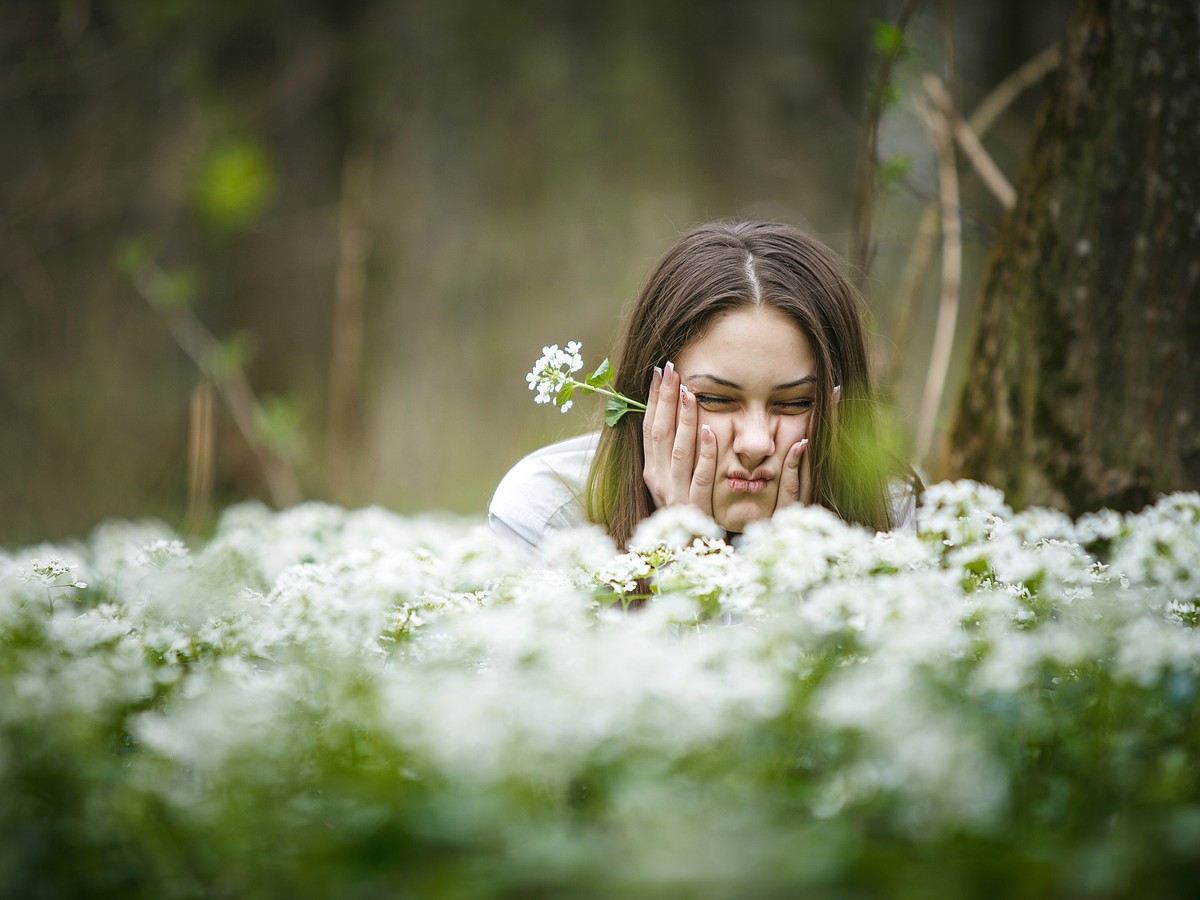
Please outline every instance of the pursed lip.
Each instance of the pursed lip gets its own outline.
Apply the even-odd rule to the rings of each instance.
[[[747,473],[743,471],[730,471],[726,477],[726,484],[733,493],[756,493],[765,490],[776,474],[767,468],[760,468],[751,473]]]

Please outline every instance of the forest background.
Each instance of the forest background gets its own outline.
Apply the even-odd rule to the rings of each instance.
[[[522,376],[545,343],[582,340],[589,361],[610,353],[622,313],[654,261],[689,224],[725,217],[781,219],[811,231],[856,262],[870,313],[876,361],[908,451],[936,477],[948,420],[968,361],[978,281],[1004,209],[967,165],[961,177],[964,283],[947,375],[928,423],[920,422],[941,291],[936,262],[912,269],[918,225],[939,188],[924,76],[936,75],[964,116],[1010,75],[1062,38],[1069,0],[974,3],[843,0],[523,2],[408,0],[209,2],[194,0],[8,2],[0,23],[0,544],[79,535],[105,517],[159,516],[175,527],[204,531],[222,506],[248,497],[481,513],[500,475],[526,451],[589,426],[532,404]],[[1033,79],[992,124],[984,144],[1000,170],[1015,178],[1035,127],[1042,85]],[[863,183],[871,184],[870,246],[864,248]],[[862,163],[877,121],[875,166]]]

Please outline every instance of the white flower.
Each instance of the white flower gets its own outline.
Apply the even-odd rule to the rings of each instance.
[[[30,569],[21,568],[17,569],[16,574],[19,580],[27,581],[33,578],[49,587],[70,587],[82,589],[87,587],[87,582],[75,579],[75,573],[78,566],[74,564],[65,562],[61,556],[52,556],[48,558],[33,558],[30,562]],[[65,583],[60,580],[65,579]]]
[[[134,561],[137,565],[161,568],[171,559],[188,557],[189,552],[186,546],[179,539],[158,539],[143,546],[134,556]]]
[[[688,505],[677,505],[657,510],[638,526],[629,545],[631,550],[648,551],[663,546],[678,549],[689,546],[696,538],[724,538],[724,532],[711,518],[696,508]]]
[[[586,873],[601,871],[589,844],[595,811],[635,842],[619,877],[635,887],[677,872],[682,847],[729,883],[764,860],[785,859],[799,841],[910,834],[935,851],[964,833],[1005,833],[1026,797],[1052,779],[1068,810],[1094,790],[1095,763],[1119,762],[1131,784],[1167,784],[1146,802],[1168,823],[1195,803],[1185,781],[1200,686],[1200,496],[1178,493],[1135,515],[1095,513],[1074,523],[1049,510],[1008,511],[997,492],[963,481],[931,487],[921,535],[875,535],[818,507],[795,506],[755,525],[731,548],[710,519],[685,506],[662,510],[640,527],[635,549],[622,554],[598,525],[553,532],[530,558],[495,542],[480,517],[413,516],[311,503],[276,513],[254,504],[225,511],[213,539],[192,553],[161,524],[108,523],[85,542],[0,551],[0,723],[24,739],[20,754],[54,754],[75,771],[100,763],[112,778],[96,789],[134,789],[192,831],[244,822],[246,803],[281,797],[280,815],[332,832],[386,816],[408,829],[411,816],[472,800],[469,816],[440,816],[437,828],[499,846],[534,812],[538,829],[524,864],[540,866],[560,849]],[[398,778],[417,782],[430,803],[390,804]],[[78,827],[98,827],[94,788],[83,780]],[[562,376],[580,348],[573,342],[547,355]],[[592,785],[602,789],[600,806],[563,802]],[[67,602],[62,589],[84,577],[96,587]],[[791,827],[779,811],[807,808],[817,814]],[[1072,753],[1041,753],[1031,768],[1028,751],[1068,743]],[[648,591],[643,609],[627,613],[620,604]],[[0,769],[20,759],[0,741]]]
[[[532,369],[525,377],[531,391],[536,391],[535,403],[552,403],[557,405],[559,392],[571,379],[572,374],[581,370],[583,366],[583,359],[580,352],[582,345],[577,341],[569,341],[563,350],[556,343],[543,347],[542,355],[534,364]],[[572,402],[568,400],[562,407],[564,414],[570,407]]]
[[[554,530],[547,534],[539,546],[538,554],[546,564],[568,569],[581,568],[594,572],[610,564],[618,552],[610,536],[599,526],[588,524],[572,528]]]
[[[918,515],[919,532],[939,538],[947,547],[968,546],[990,540],[993,531],[1002,521],[1012,516],[1012,510],[1005,504],[1002,492],[991,486],[968,480],[944,482],[927,487]]]

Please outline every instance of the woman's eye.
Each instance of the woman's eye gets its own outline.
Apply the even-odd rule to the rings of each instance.
[[[778,406],[790,412],[801,412],[806,411],[812,408],[814,404],[814,400],[810,398],[800,399],[780,402]]]
[[[733,401],[727,398],[704,394],[696,394],[695,397],[698,404],[702,406],[713,408],[721,408],[730,405]]]

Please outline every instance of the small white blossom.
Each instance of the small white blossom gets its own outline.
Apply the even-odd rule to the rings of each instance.
[[[708,516],[695,507],[688,505],[675,505],[656,510],[652,515],[639,524],[629,544],[631,549],[645,551],[664,546],[669,548],[680,549],[690,545],[697,538],[719,539],[724,537],[724,531]]]
[[[583,368],[583,359],[580,353],[581,343],[577,341],[569,341],[563,350],[556,343],[543,347],[542,355],[534,364],[532,369],[525,377],[531,391],[536,391],[535,403],[557,403],[560,390],[571,380],[571,376]],[[562,407],[564,414],[570,407],[572,402],[568,400]]]
[[[169,560],[185,558],[190,554],[187,548],[179,539],[158,539],[143,546],[134,557],[134,562],[139,565],[160,568],[166,564]]]
[[[49,587],[70,587],[80,589],[86,588],[88,583],[76,579],[75,574],[77,566],[66,562],[60,556],[53,556],[48,558],[35,558],[31,559],[29,568],[19,568],[16,572],[17,578],[23,581],[34,579]]]

